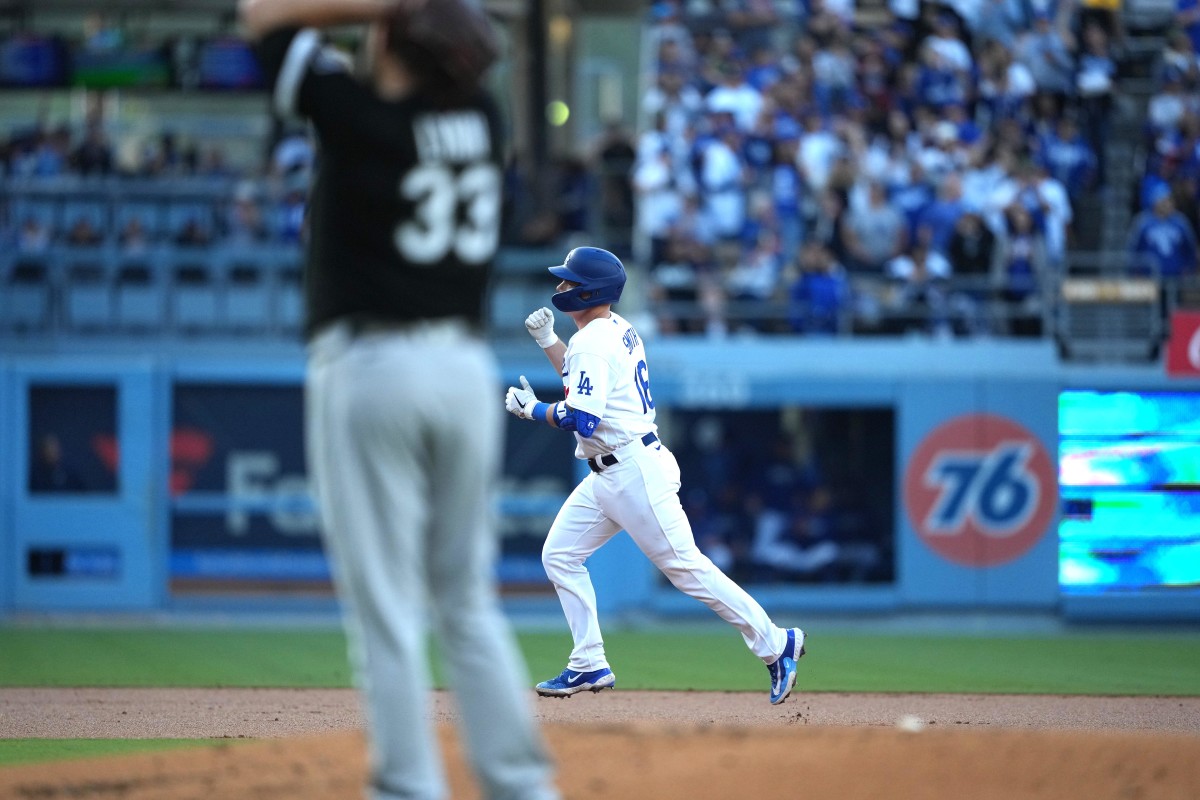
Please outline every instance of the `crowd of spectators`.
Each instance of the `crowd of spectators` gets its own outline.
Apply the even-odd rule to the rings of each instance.
[[[1169,279],[1194,275],[1197,271],[1196,231],[1200,221],[1200,50],[1200,7],[1195,0],[1179,0],[1175,25],[1166,35],[1164,49],[1153,78],[1154,90],[1148,104],[1142,148],[1146,154],[1146,166],[1136,197],[1137,211],[1130,237],[1129,246],[1136,268],[1141,272],[1157,274]]]
[[[282,129],[264,164],[232,166],[219,145],[199,146],[167,130],[151,138],[133,136],[113,144],[102,113],[92,113],[78,131],[67,125],[36,124],[16,129],[0,145],[0,178],[6,183],[3,240],[21,254],[37,254],[59,245],[74,247],[110,246],[135,254],[157,244],[192,247],[221,243],[240,244],[295,244],[300,240],[308,181],[314,157],[312,140],[302,128]]]
[[[508,166],[507,244],[558,244],[566,237],[635,229],[633,263],[648,265],[657,326],[664,333],[796,332],[813,335],[914,332],[936,335],[1041,334],[1047,291],[1064,268],[1081,200],[1104,191],[1123,33],[1118,13],[1090,0],[889,0],[888,5],[856,10],[854,0],[660,0],[649,7],[650,81],[641,103],[645,127],[632,136],[616,125],[605,131],[588,156],[556,164],[552,203],[527,208],[535,181],[515,158]],[[63,205],[64,214],[26,213],[33,205],[9,202],[3,239],[25,253],[56,246],[106,244],[135,251],[158,244],[295,243],[301,237],[312,144],[301,130],[282,131],[264,165],[231,165],[220,146],[201,146],[168,132],[146,139],[114,142],[99,107],[79,129],[42,124],[14,131],[0,145],[0,175],[11,182],[42,178],[214,179],[224,193],[194,214],[111,214],[103,221],[80,204]],[[1137,191],[1129,246],[1135,268],[1168,276],[1195,274],[1200,200],[1200,3],[1180,0],[1174,28],[1168,32],[1145,125],[1146,168]],[[615,234],[604,242],[628,255],[627,239]]]
[[[77,131],[66,123],[54,124],[38,123],[16,128],[4,139],[0,139],[0,178],[19,181],[25,179],[52,179],[66,176],[147,178],[198,177],[226,178],[234,175],[236,170],[228,164],[223,148],[216,146],[202,146],[194,142],[184,142],[172,131],[164,131],[153,137],[131,136],[126,140],[114,145],[102,113],[92,113]]]
[[[1066,0],[947,0],[946,4],[896,1],[867,21],[850,0],[688,2],[661,0],[650,7],[654,75],[641,107],[648,124],[639,136],[633,182],[638,199],[637,230],[646,250],[661,330],[668,332],[796,331],[817,334],[880,330],[947,335],[1040,333],[1044,289],[1064,266],[1079,198],[1105,187],[1104,145],[1111,122],[1121,28],[1115,12]]]

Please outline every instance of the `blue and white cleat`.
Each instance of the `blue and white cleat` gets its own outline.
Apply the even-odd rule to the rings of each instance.
[[[579,672],[566,668],[558,677],[536,684],[537,694],[546,697],[568,697],[579,692],[589,690],[594,693],[615,686],[615,675],[608,667],[588,672]]]
[[[780,704],[789,696],[795,684],[797,676],[797,662],[805,653],[805,642],[806,636],[803,630],[796,628],[787,630],[787,641],[783,652],[777,660],[771,664],[767,665],[771,678],[770,704]]]

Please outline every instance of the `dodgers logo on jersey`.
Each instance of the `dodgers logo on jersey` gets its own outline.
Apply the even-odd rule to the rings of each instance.
[[[987,567],[1009,562],[1023,555],[1046,533],[1055,511],[1057,476],[1043,443],[1027,429],[1009,418],[989,414],[969,414],[952,419],[930,432],[915,450],[904,474],[904,500],[909,520],[924,543],[947,560],[967,566]]]
[[[587,377],[586,371],[581,370],[578,384],[576,387],[576,393],[583,395],[591,395],[593,391],[593,387],[590,378]]]

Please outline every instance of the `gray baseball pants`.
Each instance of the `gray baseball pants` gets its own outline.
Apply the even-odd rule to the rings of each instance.
[[[491,350],[457,324],[436,322],[354,336],[346,323],[334,323],[310,342],[306,395],[307,454],[321,514],[324,541],[344,614],[352,668],[365,702],[371,753],[371,796],[376,800],[443,800],[447,786],[430,717],[426,637],[431,627],[461,714],[460,734],[485,796],[494,800],[555,800],[550,764],[532,714],[527,671],[497,597],[493,568],[497,548],[492,503],[501,450],[502,395]]]

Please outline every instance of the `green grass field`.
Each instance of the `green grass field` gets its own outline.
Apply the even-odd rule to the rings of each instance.
[[[953,692],[1142,695],[1200,695],[1200,635],[1070,634],[1023,637],[822,633],[812,631],[802,679],[805,691]],[[221,687],[342,687],[350,685],[344,638],[336,631],[220,629],[46,629],[0,628],[0,686]],[[721,626],[709,630],[612,632],[605,637],[608,653],[626,689],[760,690],[766,673],[735,633]],[[532,675],[546,677],[561,670],[571,643],[566,633],[525,633],[519,638]]]
[[[812,630],[808,656],[802,664],[800,686],[806,691],[1034,693],[1110,695],[1200,695],[1200,634],[1077,633],[1037,636],[876,635]],[[343,636],[335,631],[221,629],[56,629],[0,628],[0,687],[345,687],[351,685]],[[729,628],[687,631],[615,631],[605,636],[609,657],[621,677],[622,689],[760,691],[767,673]],[[0,739],[1,765],[216,741],[30,740]],[[571,644],[566,633],[525,633],[519,638],[532,675],[540,679],[560,671]]]
[[[220,746],[247,740],[210,739],[0,739],[0,767],[64,760],[176,749],[203,746]]]

